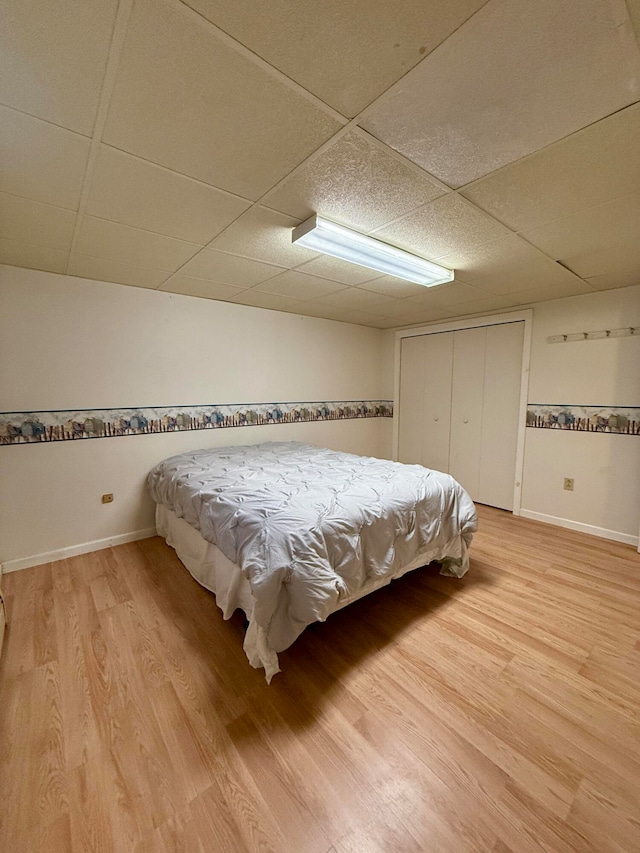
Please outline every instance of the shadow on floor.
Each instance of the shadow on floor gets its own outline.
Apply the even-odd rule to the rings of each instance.
[[[155,552],[162,555],[162,570],[149,564],[157,594],[163,599],[173,622],[178,624],[192,653],[199,656],[199,666],[212,667],[216,675],[216,695],[211,696],[212,702],[229,702],[237,708],[258,709],[262,706],[275,707],[283,724],[294,730],[313,724],[323,706],[340,693],[348,693],[347,681],[370,663],[375,666],[383,656],[405,638],[415,634],[442,608],[450,606],[470,588],[491,583],[490,578],[472,558],[470,571],[461,579],[440,576],[437,563],[416,570],[330,616],[326,622],[310,625],[289,649],[279,654],[281,671],[267,686],[262,670],[251,669],[242,648],[245,626],[244,614],[238,611],[225,623],[212,594],[200,587],[184,568],[173,551],[159,539]],[[211,636],[203,639],[203,630]]]

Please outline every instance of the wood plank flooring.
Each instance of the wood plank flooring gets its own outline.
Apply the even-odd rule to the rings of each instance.
[[[481,525],[472,547],[471,570],[463,580],[440,577],[433,567],[413,573],[309,629],[281,658],[282,673],[267,687],[261,673],[250,668],[242,651],[243,621],[239,613],[224,623],[212,595],[197,585],[161,539],[151,539],[10,574],[3,579],[10,621],[0,668],[0,850],[9,852],[132,851],[349,853],[426,851],[437,853],[625,853],[640,851],[640,555],[631,547],[556,528],[480,506]]]

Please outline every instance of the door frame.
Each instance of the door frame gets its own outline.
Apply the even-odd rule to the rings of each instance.
[[[533,309],[524,309],[519,311],[441,322],[400,330],[395,333],[394,368],[394,405],[392,451],[392,458],[397,462],[399,441],[399,406],[401,359],[401,350],[402,340],[407,338],[517,322],[524,322],[522,364],[518,421],[516,457],[513,504],[513,515],[520,516],[526,428],[526,419],[532,331]]]

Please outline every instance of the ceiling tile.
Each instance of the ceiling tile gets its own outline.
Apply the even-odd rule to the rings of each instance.
[[[314,0],[272,0],[266,5],[226,0],[187,0],[188,4],[242,43],[346,116],[352,117],[416,64],[484,4],[485,0],[401,0],[391,4],[383,0],[352,0],[348,3],[335,0],[319,3]]]
[[[107,259],[87,256],[73,252],[70,260],[68,270],[69,275],[91,279],[133,286],[155,289],[168,277],[168,272],[143,267]]]
[[[345,284],[356,285],[382,277],[379,272],[329,256],[319,256],[296,268],[302,272],[341,282]]]
[[[312,300],[307,302],[298,303],[300,307],[299,313],[308,316],[340,322],[377,327],[380,322],[384,322],[381,315],[361,310],[329,305],[320,300]]]
[[[472,300],[466,301],[455,306],[451,306],[442,310],[448,311],[448,317],[456,317],[467,316],[479,313],[502,311],[507,306],[504,297],[500,296],[487,294]]]
[[[73,210],[78,208],[90,145],[89,139],[72,132],[16,111],[0,106],[0,148],[2,155],[0,162],[0,190],[15,195]]]
[[[505,307],[511,307],[519,305],[532,304],[545,301],[593,292],[592,288],[576,279],[572,282],[568,281],[549,286],[540,287],[532,290],[527,290],[516,293],[506,294],[502,297]]]
[[[391,318],[384,319],[379,317],[379,320],[376,324],[376,328],[385,330],[398,328],[404,325],[404,323],[400,323],[397,319]]]
[[[640,275],[636,266],[631,272],[621,275],[617,273],[609,273],[592,277],[584,278],[589,285],[597,290],[617,289],[622,287],[635,286],[640,285]]]
[[[640,47],[640,0],[626,0],[629,14],[632,24],[632,26],[635,32],[637,41]]]
[[[69,253],[51,248],[7,239],[0,239],[0,263],[15,266],[60,273],[65,273]]]
[[[339,322],[343,322],[355,325],[360,325],[375,328],[379,328],[381,323],[385,319],[379,315],[360,310],[348,310],[342,309],[334,319]]]
[[[410,296],[422,294],[426,288],[422,285],[416,284],[391,276],[383,276],[379,278],[359,285],[361,289],[381,294],[398,298],[404,298]]]
[[[398,299],[378,310],[378,314],[391,319],[395,318],[401,321],[405,318],[414,316],[428,310],[443,309],[444,305],[435,303],[433,305],[426,294],[426,298],[421,296]]]
[[[263,199],[265,205],[304,221],[315,213],[358,230],[368,231],[392,220],[442,195],[444,191],[422,173],[362,134],[354,131],[347,134]]]
[[[507,228],[493,220],[455,194],[449,194],[430,203],[392,224],[375,231],[374,236],[387,241],[416,254],[428,258],[435,259],[479,243],[486,242],[508,233]]]
[[[0,15],[0,102],[22,111],[86,135],[92,133],[102,86],[117,7],[117,0],[90,0],[80,3],[75,0],[56,0],[52,3],[45,0],[26,3],[22,0],[3,0]]]
[[[433,303],[448,307],[463,305],[482,298],[486,298],[487,294],[470,285],[461,283],[449,283],[434,287],[429,289],[429,294]]]
[[[640,58],[628,18],[616,18],[616,6],[606,0],[538,0],[534,4],[517,0],[496,0],[486,5],[367,113],[361,124],[374,135],[452,187],[458,187],[517,160],[635,101],[640,97]]]
[[[255,307],[288,312],[298,313],[300,308],[300,300],[293,299],[278,295],[270,294],[251,289],[232,297],[228,301],[238,304],[242,304]]]
[[[392,303],[383,305],[385,315],[392,317],[403,317],[426,310],[441,309],[448,311],[454,306],[480,299],[487,299],[487,294],[467,285],[452,283],[449,283],[430,288],[422,287],[420,293],[404,298],[398,298]]]
[[[290,270],[272,278],[255,288],[255,290],[303,300],[310,300],[343,290],[347,286],[340,283],[302,273],[297,270]]]
[[[494,273],[473,280],[473,286],[484,292],[500,295],[538,289],[543,287],[570,286],[576,283],[576,276],[559,264],[546,258],[542,257],[538,260],[522,264],[504,264],[502,268]]]
[[[568,257],[562,262],[578,275],[584,278],[589,278],[606,275],[616,275],[622,278],[636,274],[636,283],[640,283],[640,242],[636,236],[635,240],[602,249]]]
[[[394,325],[398,326],[413,325],[413,326],[424,323],[429,323],[450,318],[455,315],[452,309],[448,309],[434,306],[435,307],[408,310],[406,314],[398,314],[396,318],[389,317],[388,320],[394,320]]]
[[[485,277],[490,274],[499,274],[501,270],[536,262],[544,259],[544,255],[538,249],[533,247],[520,237],[512,233],[486,243],[462,247],[438,259],[438,263],[455,270],[456,279],[462,282],[471,282],[475,279]]]
[[[132,13],[103,138],[104,142],[246,198],[256,199],[333,134],[341,125],[291,88],[222,42],[207,22],[184,7],[159,0],[138,0]]]
[[[207,279],[234,286],[248,288],[279,274],[284,268],[264,263],[227,253],[210,249],[204,249],[187,263],[180,271],[181,275],[191,276],[202,279]]]
[[[96,216],[203,245],[207,243],[250,206],[248,202],[218,190],[208,185],[103,145],[100,150],[91,184],[87,212]]]
[[[163,284],[158,289],[164,291],[204,298],[219,300],[225,300],[237,295],[244,289],[215,282],[178,274],[172,276]]]
[[[334,320],[338,318],[344,313],[341,309],[311,300],[297,303],[298,307],[298,311],[301,315],[323,319]]]
[[[359,288],[347,288],[343,290],[321,298],[317,301],[324,303],[333,307],[349,310],[355,310],[370,311],[375,314],[384,315],[386,306],[390,305],[397,301],[393,298],[385,295],[365,291]]]
[[[0,193],[0,237],[52,248],[67,252],[70,250],[75,226],[76,216],[74,212],[18,197]]]
[[[292,230],[300,221],[279,213],[256,206],[243,215],[211,242],[209,247],[289,268],[300,265],[306,261],[317,257],[317,253],[291,243]]]
[[[86,216],[81,225],[76,250],[80,254],[148,268],[173,272],[198,251],[200,246],[116,223],[92,217]]]
[[[462,191],[463,195],[514,230],[527,229],[616,198],[640,190],[640,104],[611,116],[554,145],[522,162],[507,167]]]
[[[577,213],[530,230],[522,232],[523,237],[556,259],[562,259],[614,246],[620,243],[637,243],[640,237],[640,193],[635,193]]]

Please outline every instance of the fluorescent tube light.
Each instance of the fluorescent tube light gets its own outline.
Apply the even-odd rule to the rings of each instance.
[[[454,280],[453,271],[392,246],[315,215],[295,228],[292,234],[292,242],[328,255],[405,280],[429,287]]]

